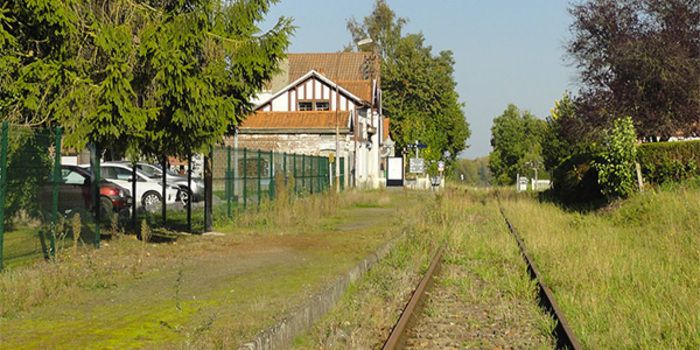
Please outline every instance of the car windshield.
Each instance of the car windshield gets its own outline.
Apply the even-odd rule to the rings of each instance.
[[[139,164],[139,169],[142,173],[151,178],[158,178],[162,176],[162,172],[161,169],[155,166],[148,164]],[[169,169],[165,173],[172,176],[178,176],[178,174]]]
[[[153,166],[144,164],[139,164],[138,169],[145,175],[151,178],[158,177],[162,175],[162,172],[157,168]]]

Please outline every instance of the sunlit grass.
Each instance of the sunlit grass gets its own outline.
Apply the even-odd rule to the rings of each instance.
[[[678,187],[672,190],[639,194],[628,200],[596,213],[586,214],[565,212],[552,204],[542,204],[527,198],[501,201],[508,215],[522,236],[577,335],[587,348],[656,348],[660,349],[683,348],[700,348],[700,190]]]

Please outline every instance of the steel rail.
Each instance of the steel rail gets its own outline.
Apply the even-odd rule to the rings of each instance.
[[[420,281],[407,304],[405,306],[399,319],[392,329],[390,335],[382,347],[383,350],[390,350],[402,348],[406,340],[406,333],[422,305],[422,299],[426,291],[431,285],[434,277],[440,270],[443,252],[444,248],[442,247],[437,250],[428,269]]]
[[[540,307],[546,311],[555,320],[556,325],[552,333],[555,337],[557,342],[556,349],[564,349],[579,350],[583,348],[568,323],[562,311],[558,306],[551,290],[544,282],[533,260],[528,253],[523,241],[515,228],[508,219],[502,207],[498,208],[508,227],[511,234],[515,239],[520,250],[520,252],[527,265],[528,272],[530,276],[537,284],[539,288],[539,301]]]

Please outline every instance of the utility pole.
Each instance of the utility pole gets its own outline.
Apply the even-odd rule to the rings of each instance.
[[[335,182],[336,192],[339,193],[340,191],[340,153],[339,130],[339,110],[340,106],[339,91],[338,79],[340,60],[342,53],[339,53],[336,64],[336,73],[334,78],[335,88],[335,101],[336,99],[335,108],[335,120],[336,124],[335,137],[335,151],[336,153],[334,158],[335,166]]]

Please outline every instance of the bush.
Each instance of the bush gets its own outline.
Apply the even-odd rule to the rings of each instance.
[[[598,173],[598,180],[603,194],[610,198],[623,198],[627,197],[634,192],[635,188],[634,171],[637,157],[636,153],[636,132],[631,117],[627,117],[614,120],[612,129],[607,132],[604,139],[604,148],[601,154],[602,161],[594,163]]]
[[[595,158],[592,152],[583,152],[571,156],[554,169],[552,174],[554,179],[552,193],[560,200],[566,203],[581,203],[597,201],[603,198],[598,181],[598,174],[593,164],[600,160]]]
[[[669,182],[678,182],[695,176],[700,175],[700,141],[688,141],[684,142],[671,142],[649,143],[642,144],[638,150],[638,160],[641,166],[643,174],[646,180],[653,184],[663,184]]]

